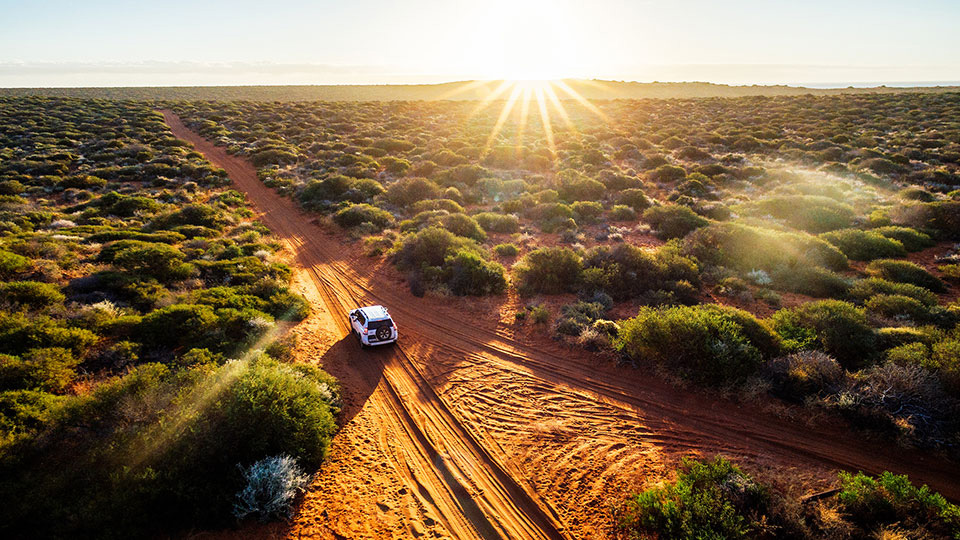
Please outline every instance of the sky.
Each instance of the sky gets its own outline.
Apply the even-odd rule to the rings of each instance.
[[[960,0],[869,1],[853,0],[591,0],[480,0],[202,1],[120,1],[0,0],[0,87],[267,84],[362,84],[446,82],[451,80],[588,78],[640,81],[705,81],[730,84],[843,84],[960,81]]]

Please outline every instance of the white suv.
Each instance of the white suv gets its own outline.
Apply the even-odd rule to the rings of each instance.
[[[376,305],[356,309],[349,312],[349,320],[353,333],[358,337],[361,347],[393,343],[397,341],[398,337],[397,327],[384,306]]]

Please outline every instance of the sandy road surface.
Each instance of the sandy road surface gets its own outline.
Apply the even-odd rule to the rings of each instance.
[[[452,301],[413,297],[392,274],[311,223],[310,217],[258,181],[254,167],[193,133],[170,111],[162,112],[175,135],[194,144],[210,161],[227,170],[235,188],[246,193],[266,224],[289,245],[303,270],[298,275],[304,292],[315,306],[316,343],[316,360],[341,380],[346,390],[345,417],[329,458],[284,535],[331,537],[393,537],[524,538],[597,537],[609,533],[608,509],[629,487],[664,476],[682,455],[721,452],[758,467],[790,467],[805,486],[823,486],[838,468],[905,473],[955,500],[960,499],[960,467],[931,455],[868,441],[829,421],[812,425],[779,419],[752,408],[697,395],[550,342],[518,334],[510,325],[481,311],[495,300]],[[401,346],[361,352],[346,323],[346,310],[359,304],[387,304],[402,330]]]

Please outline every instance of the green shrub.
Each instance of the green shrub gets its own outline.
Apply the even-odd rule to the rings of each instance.
[[[155,229],[171,229],[178,226],[189,225],[201,226],[218,230],[222,229],[225,223],[225,219],[221,211],[208,205],[202,204],[189,204],[184,206],[179,210],[170,214],[156,218],[151,222],[151,226]]]
[[[894,282],[911,284],[922,287],[931,291],[941,293],[946,291],[946,287],[943,282],[919,265],[906,261],[884,259],[873,261],[865,267],[868,275]]]
[[[923,321],[928,317],[930,311],[929,307],[915,299],[907,296],[899,295],[887,295],[879,294],[873,296],[866,300],[865,306],[868,310],[886,317],[907,317],[914,321]]]
[[[809,195],[787,195],[767,198],[748,205],[748,210],[761,215],[771,215],[776,218],[784,220],[792,227],[813,233],[820,233],[834,230],[849,227],[854,217],[854,212],[852,207],[829,197]]]
[[[234,495],[244,486],[241,468],[271,455],[289,454],[311,469],[319,467],[336,427],[334,420],[338,400],[332,378],[312,366],[289,366],[263,357],[248,361],[234,361],[218,366],[207,363],[174,373],[156,364],[142,366],[123,377],[96,387],[91,394],[67,399],[48,433],[61,444],[31,443],[19,457],[0,464],[5,480],[0,492],[7,519],[4,525],[18,531],[29,525],[38,536],[142,536],[161,531],[172,533],[185,526],[222,527],[230,522]],[[32,467],[33,462],[44,463],[42,468]]]
[[[282,291],[270,296],[263,310],[279,320],[299,321],[305,319],[310,313],[310,304],[303,296],[287,291]]]
[[[805,233],[791,233],[747,226],[736,223],[725,222],[713,224],[695,231],[684,239],[684,252],[697,258],[701,263],[726,266],[748,272],[758,269],[773,272],[786,268],[792,269],[813,265],[835,270],[847,269],[847,258],[835,247],[823,240]]]
[[[855,301],[862,302],[873,296],[878,294],[907,296],[911,298],[915,299],[928,306],[934,306],[937,302],[937,298],[935,294],[928,290],[918,286],[906,283],[897,283],[878,278],[868,278],[855,281],[848,291],[849,297]]]
[[[31,390],[0,391],[0,448],[15,444],[19,440],[30,438],[47,425],[59,405],[65,398],[42,391]],[[0,367],[5,360],[0,355]]]
[[[504,275],[504,268],[498,263],[485,260],[475,252],[462,250],[446,257],[443,268],[443,281],[455,295],[471,295],[478,296],[502,293],[506,287],[506,279]]]
[[[440,224],[446,229],[458,236],[469,238],[482,243],[486,238],[486,234],[477,221],[471,217],[461,213],[449,214],[440,218]]]
[[[886,327],[877,330],[878,346],[881,350],[887,350],[901,345],[914,343],[929,344],[934,340],[928,328],[904,327]]]
[[[386,199],[397,206],[406,207],[420,201],[440,198],[441,190],[438,185],[429,179],[415,177],[401,179],[389,185],[386,191]]]
[[[938,267],[939,270],[943,275],[946,279],[956,281],[960,280],[960,264],[946,264]]]
[[[323,179],[310,181],[300,192],[298,197],[302,205],[309,209],[316,209],[321,210],[333,203],[341,201],[348,201],[356,203],[361,203],[369,200],[385,192],[383,186],[375,180],[364,178],[353,178],[342,175],[334,175]]]
[[[603,207],[599,202],[593,201],[577,201],[572,204],[571,207],[574,212],[577,223],[582,224],[586,224],[595,223],[603,211]]]
[[[683,179],[687,174],[684,168],[668,164],[664,164],[659,166],[649,174],[649,179],[656,182],[671,182]]]
[[[926,234],[911,228],[898,226],[885,226],[872,229],[872,230],[886,237],[899,241],[908,252],[916,252],[935,245],[935,242]]]
[[[930,229],[937,231],[941,237],[953,239],[960,239],[960,201],[938,201],[934,202],[905,205],[896,208],[893,218],[896,223],[923,230]]]
[[[75,358],[70,350],[60,347],[30,349],[20,358],[4,355],[0,355],[0,390],[14,390],[18,389],[39,390],[57,393],[65,391],[76,376],[75,369],[79,363],[79,359]]]
[[[519,231],[519,220],[516,216],[508,214],[501,214],[493,212],[482,212],[471,216],[485,231],[493,233],[515,233]]]
[[[650,224],[657,232],[658,236],[665,239],[676,238],[681,238],[693,231],[709,224],[709,221],[693,212],[689,207],[673,204],[669,205],[649,207],[642,215],[644,221]]]
[[[636,188],[622,190],[617,198],[617,204],[627,206],[638,212],[641,212],[647,209],[651,204],[649,199],[642,189]]]
[[[864,310],[844,301],[836,300],[822,300],[804,304],[793,308],[786,308],[778,311],[771,318],[773,329],[783,338],[785,349],[796,350],[813,347],[824,351],[834,357],[847,369],[855,369],[869,363],[876,353],[877,341],[875,332],[868,324]]]
[[[704,385],[721,385],[740,382],[759,368],[765,350],[771,353],[779,349],[778,338],[765,325],[748,313],[732,308],[714,305],[698,305],[661,308],[642,308],[636,317],[620,322],[621,329],[614,346],[629,358],[637,362],[650,362],[668,369],[683,377]]]
[[[865,261],[882,258],[897,257],[903,257],[907,255],[903,245],[897,240],[889,238],[877,232],[854,229],[844,229],[823,234],[819,236],[839,248],[849,259]]]
[[[620,204],[618,204],[613,206],[610,212],[610,219],[613,221],[633,221],[637,220],[637,212],[632,207]]]
[[[0,250],[0,279],[6,279],[12,277],[17,274],[23,273],[30,268],[30,260],[20,255],[3,250]]]
[[[509,243],[497,244],[493,249],[496,254],[503,257],[516,257],[519,253],[519,248],[515,244]]]
[[[447,256],[463,249],[478,251],[479,247],[472,240],[457,236],[445,229],[437,227],[428,227],[415,233],[406,235],[399,243],[395,253],[395,259],[399,267],[403,270],[417,270],[428,266],[438,267],[442,266]]]
[[[59,347],[70,349],[76,357],[83,356],[86,351],[97,342],[98,336],[89,330],[81,328],[68,327],[63,321],[58,321],[45,316],[22,313],[8,313],[0,311],[0,353],[15,355],[20,355],[32,349],[54,347]]]
[[[177,304],[155,310],[144,316],[137,329],[137,338],[147,345],[156,348],[197,347],[201,348],[206,347],[215,348],[219,343],[214,342],[214,338],[219,320],[212,308],[206,305]]]
[[[556,248],[541,248],[530,252],[523,257],[514,267],[518,290],[524,294],[540,293],[551,294],[558,294],[564,292],[575,292],[581,281],[583,269],[583,262],[581,257],[575,252],[567,248],[560,247]]]
[[[364,203],[359,204],[353,204],[337,211],[333,216],[334,222],[345,228],[353,228],[368,223],[378,229],[382,229],[393,225],[394,221],[393,215],[383,209]]]
[[[433,199],[429,200],[424,200],[414,203],[410,208],[411,213],[416,214],[421,212],[441,210],[452,214],[464,212],[464,209],[460,204],[453,200],[447,199]]]
[[[850,280],[830,270],[816,266],[799,266],[791,268],[785,268],[773,274],[774,282],[779,289],[820,298],[844,298],[851,286]]]
[[[184,254],[178,249],[167,244],[147,243],[126,248],[115,252],[113,259],[114,264],[127,271],[147,276],[153,277],[162,282],[171,282],[189,278],[194,271],[194,266],[183,262]]]
[[[677,480],[659,487],[653,487],[631,496],[615,513],[618,528],[631,537],[640,538],[650,537],[682,539],[721,539],[748,538],[768,527],[769,497],[767,489],[724,458],[718,456],[712,461],[694,461],[686,458],[682,461]]]
[[[16,306],[32,309],[40,309],[64,303],[65,297],[56,285],[32,281],[19,281],[13,282],[0,283],[0,301]]]
[[[600,246],[592,248],[586,253],[583,263],[583,278],[585,286],[588,290],[600,290],[617,299],[623,299],[639,296],[645,293],[661,289],[671,289],[674,282],[685,280],[693,284],[699,285],[698,269],[695,262],[666,247],[652,253],[628,244],[618,244],[614,247]]]
[[[563,175],[563,170],[559,175],[561,178],[561,184],[558,190],[559,195],[561,199],[568,202],[581,201],[595,201],[601,198],[607,189],[600,181],[585,177],[579,173],[567,176]]]
[[[900,528],[908,530],[923,529],[929,535],[937,537],[957,536],[960,532],[960,507],[947,502],[941,495],[932,491],[925,485],[918,488],[910,482],[906,475],[896,475],[886,471],[874,478],[861,473],[854,474],[841,471],[839,475],[840,481],[840,492],[838,496],[841,510],[853,521],[864,529],[878,534],[884,526],[896,524]]]

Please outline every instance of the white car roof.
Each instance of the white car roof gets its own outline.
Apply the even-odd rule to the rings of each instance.
[[[361,307],[359,309],[367,320],[371,320],[373,321],[387,319],[389,318],[389,314],[384,306],[378,305],[373,306]]]

